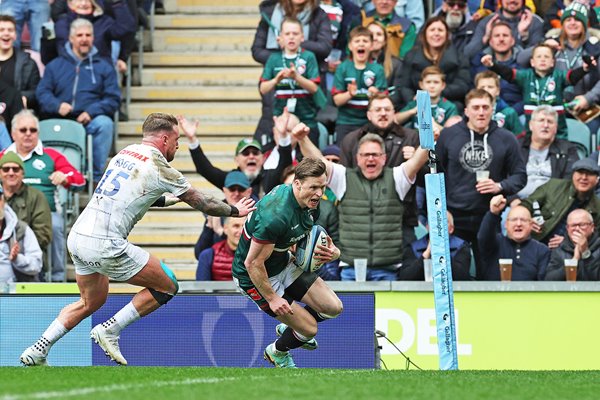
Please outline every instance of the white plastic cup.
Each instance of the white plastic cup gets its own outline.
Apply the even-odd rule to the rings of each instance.
[[[369,261],[365,258],[357,258],[355,259],[354,259],[355,281],[358,282],[366,282],[367,270],[367,261]]]
[[[489,171],[487,170],[479,170],[477,171],[476,172],[476,181],[478,182],[489,179]]]
[[[432,260],[430,259],[423,259],[424,271],[424,280],[428,282],[432,282],[433,278],[432,264]]]

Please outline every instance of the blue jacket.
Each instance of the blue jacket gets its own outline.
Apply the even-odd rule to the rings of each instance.
[[[531,238],[521,243],[515,242],[507,237],[503,236],[500,229],[501,217],[489,212],[485,216],[479,229],[478,238],[481,259],[483,263],[483,280],[500,280],[500,274],[498,260],[500,258],[509,258],[513,260],[512,275],[512,281],[539,280],[544,280],[546,269],[550,259],[550,251],[547,246]]]
[[[120,90],[118,85],[116,72],[111,63],[97,56],[97,49],[94,47],[88,56],[80,61],[73,52],[70,43],[65,43],[65,53],[47,65],[44,75],[37,88],[36,93],[41,113],[53,117],[65,118],[58,115],[59,106],[63,102],[73,105],[73,111],[67,118],[75,118],[80,114],[85,111],[93,118],[99,115],[105,115],[112,118],[120,103]]]

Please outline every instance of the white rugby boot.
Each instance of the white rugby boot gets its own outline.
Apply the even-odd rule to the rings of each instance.
[[[119,336],[111,332],[102,325],[104,324],[99,324],[94,327],[90,333],[91,339],[102,348],[107,356],[112,360],[121,365],[127,365],[127,360],[123,356],[120,350],[119,343]]]

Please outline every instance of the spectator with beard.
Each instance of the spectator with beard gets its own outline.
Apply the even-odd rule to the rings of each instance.
[[[529,59],[527,59],[526,64],[522,65],[518,63],[518,57],[522,51],[520,47],[516,45],[516,41],[512,33],[511,27],[505,22],[499,21],[491,28],[489,46],[484,50],[471,59],[471,73],[474,78],[478,73],[488,70],[481,62],[481,58],[487,54],[491,55],[494,63],[502,64],[515,69],[521,69],[529,66]],[[519,86],[515,83],[500,79],[500,98],[515,110],[520,116],[524,111],[523,97]]]
[[[492,27],[499,21],[506,22],[511,28],[513,36],[517,45],[523,48],[527,48],[535,45],[543,40],[544,33],[543,26],[543,20],[529,9],[524,6],[524,0],[501,0],[501,8],[495,12],[482,19],[478,24],[472,39],[466,46],[464,50],[466,56],[470,59],[476,55],[489,45]]]
[[[466,0],[444,0],[441,5],[433,14],[433,16],[439,15],[444,17],[451,34],[451,41],[460,53],[463,53],[465,45],[472,39],[477,23],[478,22],[472,19],[468,9]]]

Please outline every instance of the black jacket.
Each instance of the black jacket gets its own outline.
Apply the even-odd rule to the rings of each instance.
[[[551,178],[567,179],[570,177],[572,164],[579,159],[576,146],[567,140],[559,139],[555,139],[553,143],[550,146],[548,154],[548,158],[550,158],[552,172],[551,173]],[[531,141],[531,137],[522,137],[518,139],[520,148],[521,155],[526,166],[529,156]]]

